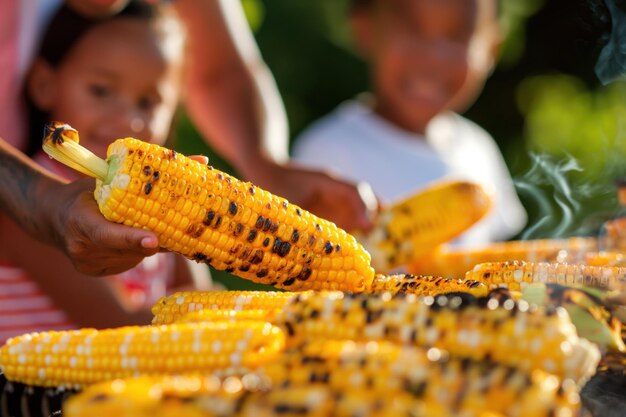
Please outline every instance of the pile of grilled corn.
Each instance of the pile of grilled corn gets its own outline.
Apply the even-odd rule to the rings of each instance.
[[[606,292],[624,290],[626,270],[616,256],[594,255],[593,266],[522,262],[495,262],[468,267],[461,274],[449,276],[375,273],[373,265],[387,270],[409,262],[465,229],[488,209],[488,198],[475,187],[459,182],[434,188],[420,204],[432,203],[438,213],[403,232],[401,225],[416,215],[409,199],[380,218],[378,233],[362,242],[376,258],[373,264],[369,252],[351,235],[279,197],[164,148],[129,138],[111,144],[106,162],[77,145],[77,132],[66,125],[55,125],[49,132],[46,148],[55,158],[98,179],[95,197],[103,214],[110,220],[155,231],[163,247],[253,281],[270,284],[289,292],[232,291],[207,293],[183,292],[160,299],[153,307],[153,325],[112,329],[35,333],[13,338],[0,351],[0,367],[12,392],[21,387],[24,397],[34,386],[81,391],[63,404],[65,416],[386,416],[558,416],[577,416],[581,407],[580,388],[595,373],[602,354],[598,346],[580,335],[569,314],[577,314],[568,295],[568,310],[555,301],[558,289],[549,285],[592,286]],[[449,226],[442,218],[448,207],[436,200],[446,194],[454,202],[474,200],[472,218]],[[587,310],[612,335],[622,322],[616,310],[601,310],[595,305]],[[598,250],[591,240],[572,240],[568,255]],[[533,261],[559,260],[561,243],[545,242],[551,248]],[[530,303],[522,298],[537,283],[543,283],[542,302]],[[0,416],[12,408],[29,408],[28,401],[4,400],[0,397]],[[418,240],[428,227],[439,230],[437,238]],[[431,266],[447,255],[444,250],[429,254]],[[623,342],[600,344],[602,349],[623,350]],[[506,261],[512,258],[486,259],[480,261]]]
[[[526,302],[494,293],[482,298],[466,293],[419,297],[413,294],[354,294],[312,291],[281,294],[262,292],[177,293],[154,305],[155,325],[96,331],[92,329],[32,334],[11,339],[0,351],[0,361],[7,380],[32,386],[65,387],[84,391],[68,400],[64,415],[72,416],[165,415],[217,415],[222,416],[289,415],[332,416],[338,415],[477,416],[531,416],[574,415],[580,407],[579,388],[595,372],[600,356],[597,346],[578,336],[566,312],[559,308],[531,308]]]

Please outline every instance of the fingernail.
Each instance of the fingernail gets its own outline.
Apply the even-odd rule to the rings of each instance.
[[[141,246],[144,248],[149,249],[153,249],[158,247],[158,240],[153,237],[146,237],[141,240]]]

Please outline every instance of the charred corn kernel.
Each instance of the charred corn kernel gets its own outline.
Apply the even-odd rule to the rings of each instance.
[[[179,416],[192,417],[228,417],[235,416],[245,397],[251,393],[267,389],[261,379],[252,374],[247,374],[240,378],[233,376],[223,379],[213,376],[198,376],[192,375],[130,378],[104,382],[88,387],[84,391],[68,400],[63,410],[63,415],[70,417],[175,417]]]
[[[175,321],[181,323],[224,321],[255,321],[270,322],[274,320],[280,310],[276,309],[272,310],[210,310],[207,309],[185,314]]]
[[[596,238],[574,237],[566,239],[548,239],[504,242],[492,243],[481,248],[471,249],[453,249],[441,247],[419,259],[408,267],[409,272],[417,274],[429,274],[447,277],[462,278],[468,270],[472,269],[476,264],[490,262],[502,262],[512,260],[521,260],[533,262],[562,262],[566,260],[570,262],[581,262],[589,251],[598,251],[598,242]]]
[[[580,403],[575,386],[543,371],[523,372],[513,367],[487,362],[478,362],[467,359],[450,357],[447,352],[435,348],[425,349],[403,346],[389,342],[318,341],[304,346],[301,350],[289,352],[278,361],[267,364],[259,369],[258,373],[266,377],[274,387],[289,386],[301,387],[320,382],[336,392],[359,392],[367,395],[362,399],[371,398],[385,399],[382,404],[391,405],[390,398],[395,398],[399,394],[410,394],[416,401],[412,408],[423,411],[417,415],[429,416],[444,415],[470,415],[477,416],[484,412],[498,413],[528,417],[557,415],[567,412],[573,413],[579,409]]]
[[[550,283],[571,286],[587,286],[610,290],[626,291],[626,268],[609,266],[595,266],[576,264],[512,261],[500,262],[478,264],[466,274],[466,279],[472,279],[480,281],[492,288],[505,287],[514,290],[524,289],[529,283]]]
[[[165,148],[130,138],[120,139],[109,146],[107,160],[103,161],[78,144],[78,133],[68,125],[58,124],[51,129],[43,148],[54,158],[97,178],[95,196],[101,211],[107,219],[135,227],[153,230],[157,235],[162,246],[189,258],[253,281],[291,290],[312,289],[336,289],[346,291],[362,291],[370,285],[374,272],[370,264],[370,256],[353,237],[329,221],[319,218],[282,198]],[[357,272],[349,279],[333,282],[321,278],[331,271],[353,271]],[[165,223],[164,218],[171,212],[176,212],[171,221]],[[313,267],[316,259],[330,260]],[[204,198],[203,189],[207,192],[206,201],[200,203],[200,197]],[[362,258],[367,262],[359,263],[349,261]],[[164,192],[170,197],[163,203],[162,196]],[[146,200],[142,208],[139,200]]]
[[[260,310],[270,312],[283,307],[298,293],[290,292],[258,291],[218,291],[214,292],[178,292],[160,299],[152,306],[153,324],[168,324],[177,321],[182,317],[188,314],[204,310]]]
[[[411,295],[393,297],[389,294],[373,295],[328,292],[296,296],[275,322],[287,332],[289,346],[297,346],[304,342],[327,339],[334,340],[374,341],[387,340],[410,345],[439,348],[448,351],[453,355],[479,360],[486,358],[505,364],[513,365],[524,371],[540,369],[558,376],[581,381],[593,374],[600,356],[597,348],[586,340],[578,337],[576,330],[565,310],[561,308],[551,309],[529,308],[528,303],[511,299],[483,298],[477,299],[469,295],[422,297]]]
[[[138,375],[150,375],[167,373],[224,371],[230,368],[252,368],[274,358],[284,348],[284,335],[280,329],[268,323],[253,321],[185,323],[160,326],[131,327],[103,330],[86,329],[74,331],[33,333],[10,339],[0,351],[0,367],[9,380],[40,386],[81,386],[110,379]]]
[[[429,188],[383,211],[376,220],[373,231],[359,239],[372,255],[372,264],[377,272],[388,272],[398,266],[409,264],[432,250],[435,246],[447,242],[467,229],[486,214],[491,206],[491,200],[487,193],[478,185],[468,182],[457,181],[442,183]]]
[[[486,296],[488,292],[487,287],[481,282],[473,280],[467,280],[437,277],[433,276],[417,276],[410,274],[384,275],[376,274],[372,283],[371,293],[378,293],[389,292],[393,294],[401,293],[405,294],[428,295],[432,296],[454,292],[466,292],[476,296]]]

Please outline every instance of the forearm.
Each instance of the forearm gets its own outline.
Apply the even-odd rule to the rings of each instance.
[[[210,142],[210,146],[238,170],[244,168],[244,161],[248,160],[261,152],[262,146],[261,138],[262,122],[255,104],[250,98],[250,92],[253,88],[250,80],[245,80],[245,86],[241,76],[237,73],[241,69],[234,69],[215,79],[203,79],[199,77],[190,81],[185,101],[187,106],[187,110],[194,124],[204,138]]]
[[[0,138],[0,180],[2,184],[0,188],[0,211],[15,221],[28,234],[48,243],[57,243],[58,239],[51,221],[51,216],[42,215],[41,211],[48,209],[43,198],[44,190],[61,184],[61,179],[45,171],[23,154]]]
[[[186,102],[192,119],[205,138],[211,139],[211,145],[233,165],[244,177],[257,179],[255,173],[264,161],[268,164],[285,161],[288,155],[287,126],[285,114],[279,94],[271,74],[263,62],[248,27],[239,4],[230,0],[219,1],[180,0],[175,3],[188,31],[190,64],[187,76]]]

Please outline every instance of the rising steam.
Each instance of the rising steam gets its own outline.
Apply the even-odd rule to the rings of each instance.
[[[524,175],[514,179],[514,183],[521,198],[527,203],[529,211],[534,211],[538,220],[525,229],[520,238],[525,240],[550,237],[555,238],[571,236],[591,235],[597,233],[601,222],[615,215],[614,202],[614,188],[599,184],[573,182],[571,176],[584,171],[576,159],[570,156],[560,160],[548,155],[531,153],[532,166]],[[608,203],[612,201],[612,209],[605,206],[602,211],[594,213],[595,217],[585,210],[587,201],[601,199]]]
[[[596,0],[593,9],[599,22],[605,26],[604,32],[600,40],[603,45],[595,67],[596,74],[600,80],[605,85],[613,81],[626,79],[626,1],[622,0]]]

